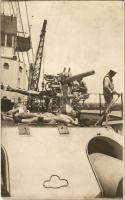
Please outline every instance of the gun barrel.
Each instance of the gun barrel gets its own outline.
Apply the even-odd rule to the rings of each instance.
[[[21,94],[29,96],[27,95],[36,96],[37,96],[41,93],[37,91],[27,90],[15,88],[13,88],[9,86],[7,89],[7,91],[11,92],[15,92]]]
[[[68,83],[79,79],[82,78],[93,75],[94,73],[95,75],[95,71],[93,70],[91,71],[90,71],[76,75],[68,78],[64,81],[64,83]]]

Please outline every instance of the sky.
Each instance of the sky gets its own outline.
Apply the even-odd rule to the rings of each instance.
[[[116,76],[114,77],[114,81],[115,87],[118,92],[124,92],[124,27],[124,2],[120,1],[51,1],[38,1],[32,2],[27,2],[29,21],[31,26],[32,42],[33,48],[35,54],[39,41],[40,31],[41,31],[44,19],[46,19],[47,23],[45,39],[45,44],[42,70],[43,72],[43,65],[45,73],[54,74],[60,73],[65,66],[68,69],[70,66],[73,75],[91,70],[95,70],[95,75],[85,78],[86,83],[88,87],[90,93],[102,93],[102,84],[103,78],[107,72],[111,69],[117,72]],[[28,32],[27,27],[26,13],[25,11],[24,2],[20,2],[21,12],[24,25],[26,32]]]

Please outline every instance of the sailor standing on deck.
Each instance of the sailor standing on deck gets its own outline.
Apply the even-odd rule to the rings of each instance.
[[[113,95],[115,95],[115,94],[119,96],[120,94],[114,90],[113,76],[114,77],[116,73],[116,72],[112,70],[111,69],[105,77],[104,76],[103,83],[103,93],[105,101],[107,108],[109,106],[113,99]]]
[[[87,88],[86,84],[83,80],[83,78],[78,79],[77,81],[79,84],[79,92],[81,92],[81,94],[87,94],[88,89]]]

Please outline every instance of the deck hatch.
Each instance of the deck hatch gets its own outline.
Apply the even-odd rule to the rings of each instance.
[[[58,130],[60,134],[69,134],[69,132],[68,127],[64,125],[60,125],[59,127],[58,125]]]
[[[25,135],[29,136],[30,135],[30,131],[29,126],[22,125],[18,125],[19,135]]]

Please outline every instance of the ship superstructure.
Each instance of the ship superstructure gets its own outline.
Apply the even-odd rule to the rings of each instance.
[[[2,2],[2,6],[0,18],[1,24],[1,28],[0,32],[1,38],[1,49],[0,53],[1,57],[1,85],[5,86],[10,85],[17,88],[23,89],[27,89],[28,87],[28,80],[29,66],[32,61],[33,63],[33,50],[31,47],[31,35],[30,30],[26,33],[23,26],[22,18],[21,13],[20,6],[19,2],[13,2],[7,1],[9,2]],[[1,91],[1,96],[2,102],[7,102],[7,101],[11,103],[17,102],[17,101],[19,97],[21,98],[24,103],[26,97],[20,94],[12,93],[5,91]],[[28,13],[27,13],[26,17],[27,16],[26,20],[28,20]],[[27,6],[26,4],[25,2],[25,6]]]
[[[17,18],[12,16],[2,15],[1,16],[1,59],[1,83],[5,85],[13,85],[13,86],[18,88],[25,89],[27,88],[27,86],[26,79],[27,81],[26,75],[27,77],[26,72],[27,68],[26,63],[22,62],[17,55],[15,48],[16,46],[17,27]],[[14,102],[16,101],[19,96],[19,95],[18,95],[14,93],[13,94],[8,92],[2,91],[1,93],[1,97],[3,98],[7,98]],[[20,95],[21,98],[23,98],[24,97]]]

